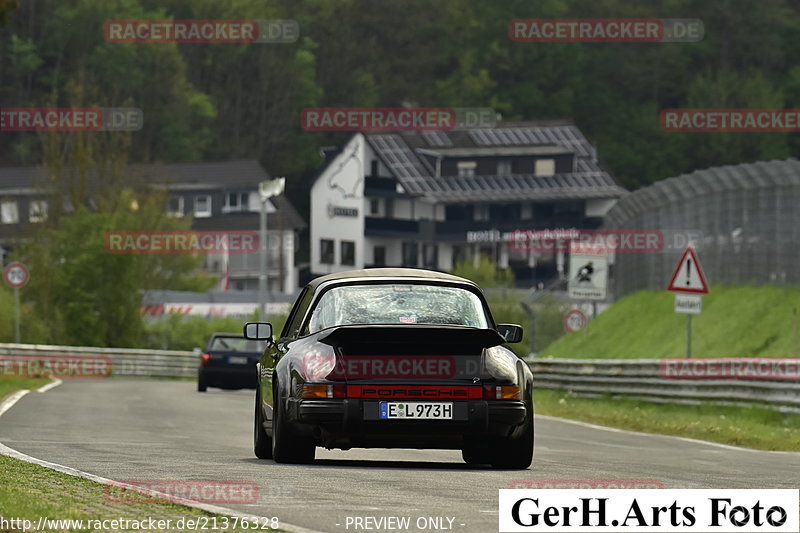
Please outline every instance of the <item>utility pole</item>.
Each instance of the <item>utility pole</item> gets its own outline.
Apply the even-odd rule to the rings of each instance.
[[[266,180],[260,183],[259,188],[259,193],[261,202],[260,217],[260,225],[259,238],[260,242],[259,281],[258,310],[258,315],[259,321],[266,321],[267,285],[268,261],[267,251],[268,245],[267,222],[267,203],[270,198],[281,195],[285,188],[285,177],[270,180]]]

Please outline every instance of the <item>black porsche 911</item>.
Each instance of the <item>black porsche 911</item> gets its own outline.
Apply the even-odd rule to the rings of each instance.
[[[533,421],[532,374],[527,365],[503,344],[521,341],[522,329],[516,325],[496,325],[480,288],[469,280],[441,273],[422,270],[382,268],[350,271],[318,277],[302,290],[278,338],[273,337],[270,323],[246,323],[244,334],[247,339],[268,341],[259,363],[255,405],[254,444],[256,457],[283,463],[313,462],[316,446],[346,450],[354,447],[459,449],[468,464],[489,464],[497,468],[527,468],[533,460]]]

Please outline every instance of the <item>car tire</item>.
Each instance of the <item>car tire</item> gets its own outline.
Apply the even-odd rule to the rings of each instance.
[[[254,452],[257,458],[262,459],[272,459],[272,438],[267,435],[263,425],[264,419],[260,392],[257,388],[256,394],[254,422]]]
[[[513,436],[495,439],[490,445],[490,462],[492,467],[500,469],[527,469],[531,465],[533,460],[534,438],[534,429],[533,410],[532,405],[528,404],[526,418],[525,426],[522,433],[515,437]]]
[[[201,376],[198,376],[197,387],[197,391],[200,392],[206,392],[207,390],[207,383],[205,379]]]
[[[273,458],[276,463],[306,464],[314,461],[316,446],[312,440],[296,436],[287,422],[284,405],[280,398],[279,388],[276,383],[274,388],[276,396],[273,406],[273,422],[272,453]]]
[[[473,445],[467,445],[462,450],[462,457],[465,463],[472,465],[480,465],[491,464],[489,449],[480,447]]]

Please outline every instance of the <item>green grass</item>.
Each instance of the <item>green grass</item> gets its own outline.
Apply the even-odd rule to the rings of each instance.
[[[16,378],[0,377],[0,400],[16,391],[24,389],[35,389],[47,384],[51,380],[42,378]]]
[[[143,520],[152,517],[157,520],[171,519],[174,525],[180,518],[197,520],[206,517],[210,520],[216,517],[218,529],[222,529],[222,517],[180,505],[164,503],[119,503],[114,501],[114,492],[108,492],[104,485],[58,472],[8,457],[0,456],[0,515],[6,519],[17,518],[31,520],[35,523],[42,517],[58,520],[69,519],[97,520],[112,519]],[[109,530],[92,528],[76,529],[60,529],[52,527],[46,531],[69,531],[100,532]],[[233,521],[228,523],[232,526],[225,531],[248,531],[248,528],[232,528]],[[178,529],[174,527],[168,531],[181,531],[190,529]],[[211,530],[212,522],[207,521],[207,529]],[[157,529],[152,531],[167,531],[167,529]]]
[[[681,436],[756,449],[800,452],[800,415],[784,413],[769,408],[710,405],[657,404],[629,399],[613,399],[609,397],[589,398],[575,396],[565,391],[538,389],[534,394],[536,413],[589,422],[595,424],[642,432]]]
[[[693,332],[692,357],[800,357],[800,332],[797,327],[800,316],[800,287],[751,286],[712,286],[709,294],[704,296],[702,313],[693,317]],[[590,323],[588,331],[568,334],[555,341],[540,352],[538,357],[612,358],[645,358],[684,357],[686,348],[686,316],[674,313],[674,296],[666,291],[640,291],[619,300]]]

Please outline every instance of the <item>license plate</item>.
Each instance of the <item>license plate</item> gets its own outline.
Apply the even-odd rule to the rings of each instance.
[[[230,364],[232,364],[243,365],[248,363],[248,358],[243,356],[230,356],[228,360]]]
[[[453,419],[453,406],[452,402],[380,402],[380,419]]]

